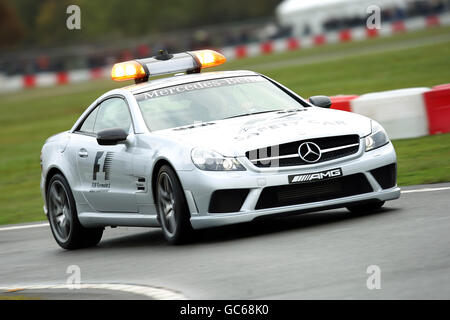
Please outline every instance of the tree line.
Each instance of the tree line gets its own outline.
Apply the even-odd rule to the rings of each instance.
[[[166,0],[136,0],[132,1],[114,0],[0,0],[0,47],[51,46],[120,38],[127,37],[134,37],[189,28],[232,22],[271,16],[280,0]],[[78,5],[81,10],[81,30],[75,30],[69,31],[66,27],[67,14],[65,9],[72,4]]]

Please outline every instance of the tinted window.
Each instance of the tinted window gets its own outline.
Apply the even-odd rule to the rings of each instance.
[[[98,112],[94,127],[94,134],[102,130],[110,128],[122,128],[128,133],[131,127],[131,119],[127,104],[123,99],[119,98],[112,98],[102,102],[97,109],[99,109]]]

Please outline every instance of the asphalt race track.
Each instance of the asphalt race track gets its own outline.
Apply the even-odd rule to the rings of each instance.
[[[402,188],[401,199],[389,203],[379,212],[361,215],[351,215],[344,209],[305,214],[256,223],[206,230],[199,233],[196,243],[175,247],[166,244],[159,229],[129,228],[106,229],[102,241],[97,248],[74,251],[66,251],[59,248],[53,239],[47,225],[0,226],[0,296],[17,295],[44,299],[61,298],[113,298],[157,298],[228,299],[402,299],[450,299],[450,183]],[[112,286],[69,290],[64,288],[52,289],[26,290],[27,286],[65,284],[69,275],[65,272],[70,265],[80,266],[82,284],[126,284],[140,286],[127,292]],[[377,265],[381,271],[381,289],[369,290],[366,285],[369,265]],[[150,289],[150,294],[138,297],[134,294],[144,291]],[[6,288],[17,289],[13,292],[6,292]]]

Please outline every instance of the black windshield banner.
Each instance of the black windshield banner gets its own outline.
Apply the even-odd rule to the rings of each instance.
[[[135,96],[137,101],[144,101],[150,99],[158,98],[171,95],[198,90],[213,88],[243,84],[268,81],[262,77],[258,76],[248,76],[244,77],[240,77],[224,78],[208,80],[196,82],[188,83],[180,85],[162,88],[153,90],[138,94]]]

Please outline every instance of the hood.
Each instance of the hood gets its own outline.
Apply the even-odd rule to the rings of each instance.
[[[369,118],[349,112],[313,107],[309,107],[295,111],[283,111],[235,118],[173,129],[161,130],[153,133],[173,139],[180,143],[194,147],[204,147],[218,152],[225,156],[244,156],[246,151],[250,150],[294,141],[331,136],[335,136],[351,134],[358,134],[361,138],[371,133],[371,123]]]

